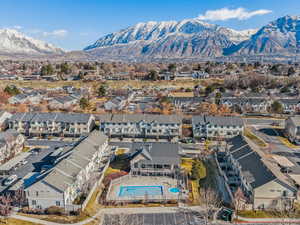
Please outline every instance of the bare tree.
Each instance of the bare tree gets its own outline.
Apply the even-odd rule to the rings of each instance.
[[[12,208],[12,201],[13,201],[10,195],[5,195],[7,196],[0,196],[0,215],[5,218],[6,218],[11,214]]]
[[[206,225],[210,224],[209,221],[209,220],[214,218],[210,217],[213,215],[215,210],[219,208],[221,205],[221,201],[218,195],[215,190],[210,187],[209,187],[199,190],[201,191],[200,196],[201,199],[200,199],[203,204],[204,210],[204,224]]]

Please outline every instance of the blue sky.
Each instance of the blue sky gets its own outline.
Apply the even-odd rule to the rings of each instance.
[[[0,11],[0,28],[13,28],[18,29],[30,36],[47,41],[67,50],[78,50],[83,48],[97,40],[101,36],[135,24],[139,22],[156,21],[179,20],[198,17],[199,15],[210,23],[214,23],[239,30],[253,28],[258,28],[281,16],[288,15],[300,15],[300,0],[279,0],[167,0],[63,0],[2,0]]]

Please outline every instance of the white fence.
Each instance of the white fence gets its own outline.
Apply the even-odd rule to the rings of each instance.
[[[100,178],[93,186],[88,195],[84,201],[81,207],[82,211],[85,209],[94,192],[95,192],[97,188],[102,182],[103,181],[105,172],[109,165],[110,162],[109,159],[106,165],[102,171],[101,177]]]

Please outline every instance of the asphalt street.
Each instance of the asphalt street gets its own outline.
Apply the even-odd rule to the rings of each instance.
[[[300,150],[298,149],[294,149],[290,148],[281,142],[279,138],[278,139],[279,131],[271,127],[252,127],[251,130],[254,134],[261,138],[268,144],[268,148],[263,150],[268,152],[269,153],[287,157],[294,165],[295,166],[291,168],[294,174],[295,173],[300,174]]]

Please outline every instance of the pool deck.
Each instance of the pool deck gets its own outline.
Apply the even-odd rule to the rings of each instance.
[[[167,177],[162,177],[140,176],[135,176],[127,175],[117,179],[116,179],[111,182],[109,190],[107,195],[106,198],[107,201],[126,201],[151,200],[156,201],[173,200],[177,200],[178,198],[178,193],[174,193],[169,191],[170,187],[171,188],[177,187],[177,181],[178,180]],[[162,186],[163,190],[163,195],[156,195],[138,196],[119,196],[120,188],[120,187],[124,186]]]

